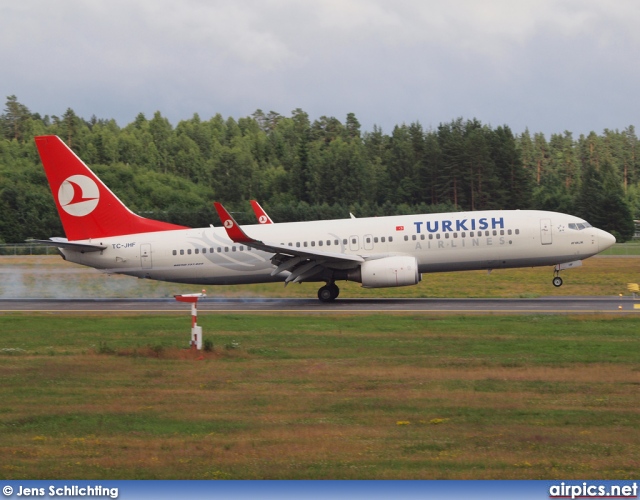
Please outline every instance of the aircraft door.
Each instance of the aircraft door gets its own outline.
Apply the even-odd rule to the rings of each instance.
[[[349,237],[349,246],[351,251],[359,251],[360,249],[359,241],[359,237],[355,235],[353,235]]]
[[[140,244],[140,255],[141,265],[143,269],[152,269],[151,248],[151,244]]]
[[[364,235],[363,240],[364,249],[367,250],[373,250],[374,245],[373,244],[373,236],[370,234],[366,234],[368,235]]]
[[[540,219],[541,242],[542,245],[547,245],[552,244],[552,228],[550,219]]]

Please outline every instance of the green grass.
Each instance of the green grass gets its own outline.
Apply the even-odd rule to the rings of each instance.
[[[640,368],[637,334],[640,321],[634,317],[562,316],[414,316],[410,315],[320,316],[229,315],[202,312],[198,321],[215,347],[210,354],[185,350],[190,334],[182,316],[125,316],[0,315],[0,479],[86,478],[105,479],[224,479],[579,478],[635,479],[640,455],[640,414],[637,403]]]
[[[206,314],[201,312],[199,319],[205,338],[210,338],[218,348],[238,343],[240,348],[258,357],[288,359],[324,359],[381,356],[394,352],[392,359],[434,359],[438,363],[455,360],[480,360],[502,364],[588,363],[601,361],[630,362],[636,358],[638,320],[622,318],[578,321],[564,316],[528,316],[525,322],[518,316],[508,316],[489,319],[477,316],[446,316],[402,315],[392,316],[372,315],[341,318],[319,316],[303,318],[290,316]],[[38,316],[0,316],[1,348],[6,355],[47,354],[70,354],[150,347],[158,349],[186,347],[190,329],[182,316],[165,316],[67,317],[45,318]],[[47,329],[48,335],[32,335]]]
[[[634,240],[628,242],[622,243],[618,243],[613,246],[602,253],[602,255],[615,256],[640,256],[640,240]]]

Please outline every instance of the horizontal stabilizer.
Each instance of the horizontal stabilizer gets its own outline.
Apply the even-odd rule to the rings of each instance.
[[[59,248],[64,248],[73,250],[81,252],[81,253],[101,251],[107,248],[105,245],[98,245],[82,243],[69,242],[68,240],[61,238],[54,239],[46,240],[41,240],[33,239],[27,240],[27,243],[34,243],[47,246],[51,246]]]

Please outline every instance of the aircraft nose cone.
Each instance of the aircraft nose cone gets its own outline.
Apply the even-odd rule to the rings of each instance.
[[[609,248],[617,242],[615,236],[605,231],[600,230],[599,239],[598,237],[599,243],[599,251],[601,252]]]

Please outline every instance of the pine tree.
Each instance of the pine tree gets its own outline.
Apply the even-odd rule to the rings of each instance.
[[[20,140],[23,139],[26,131],[26,124],[31,115],[28,108],[24,105],[18,102],[15,94],[7,97],[5,112],[1,117],[3,136],[8,139]]]

